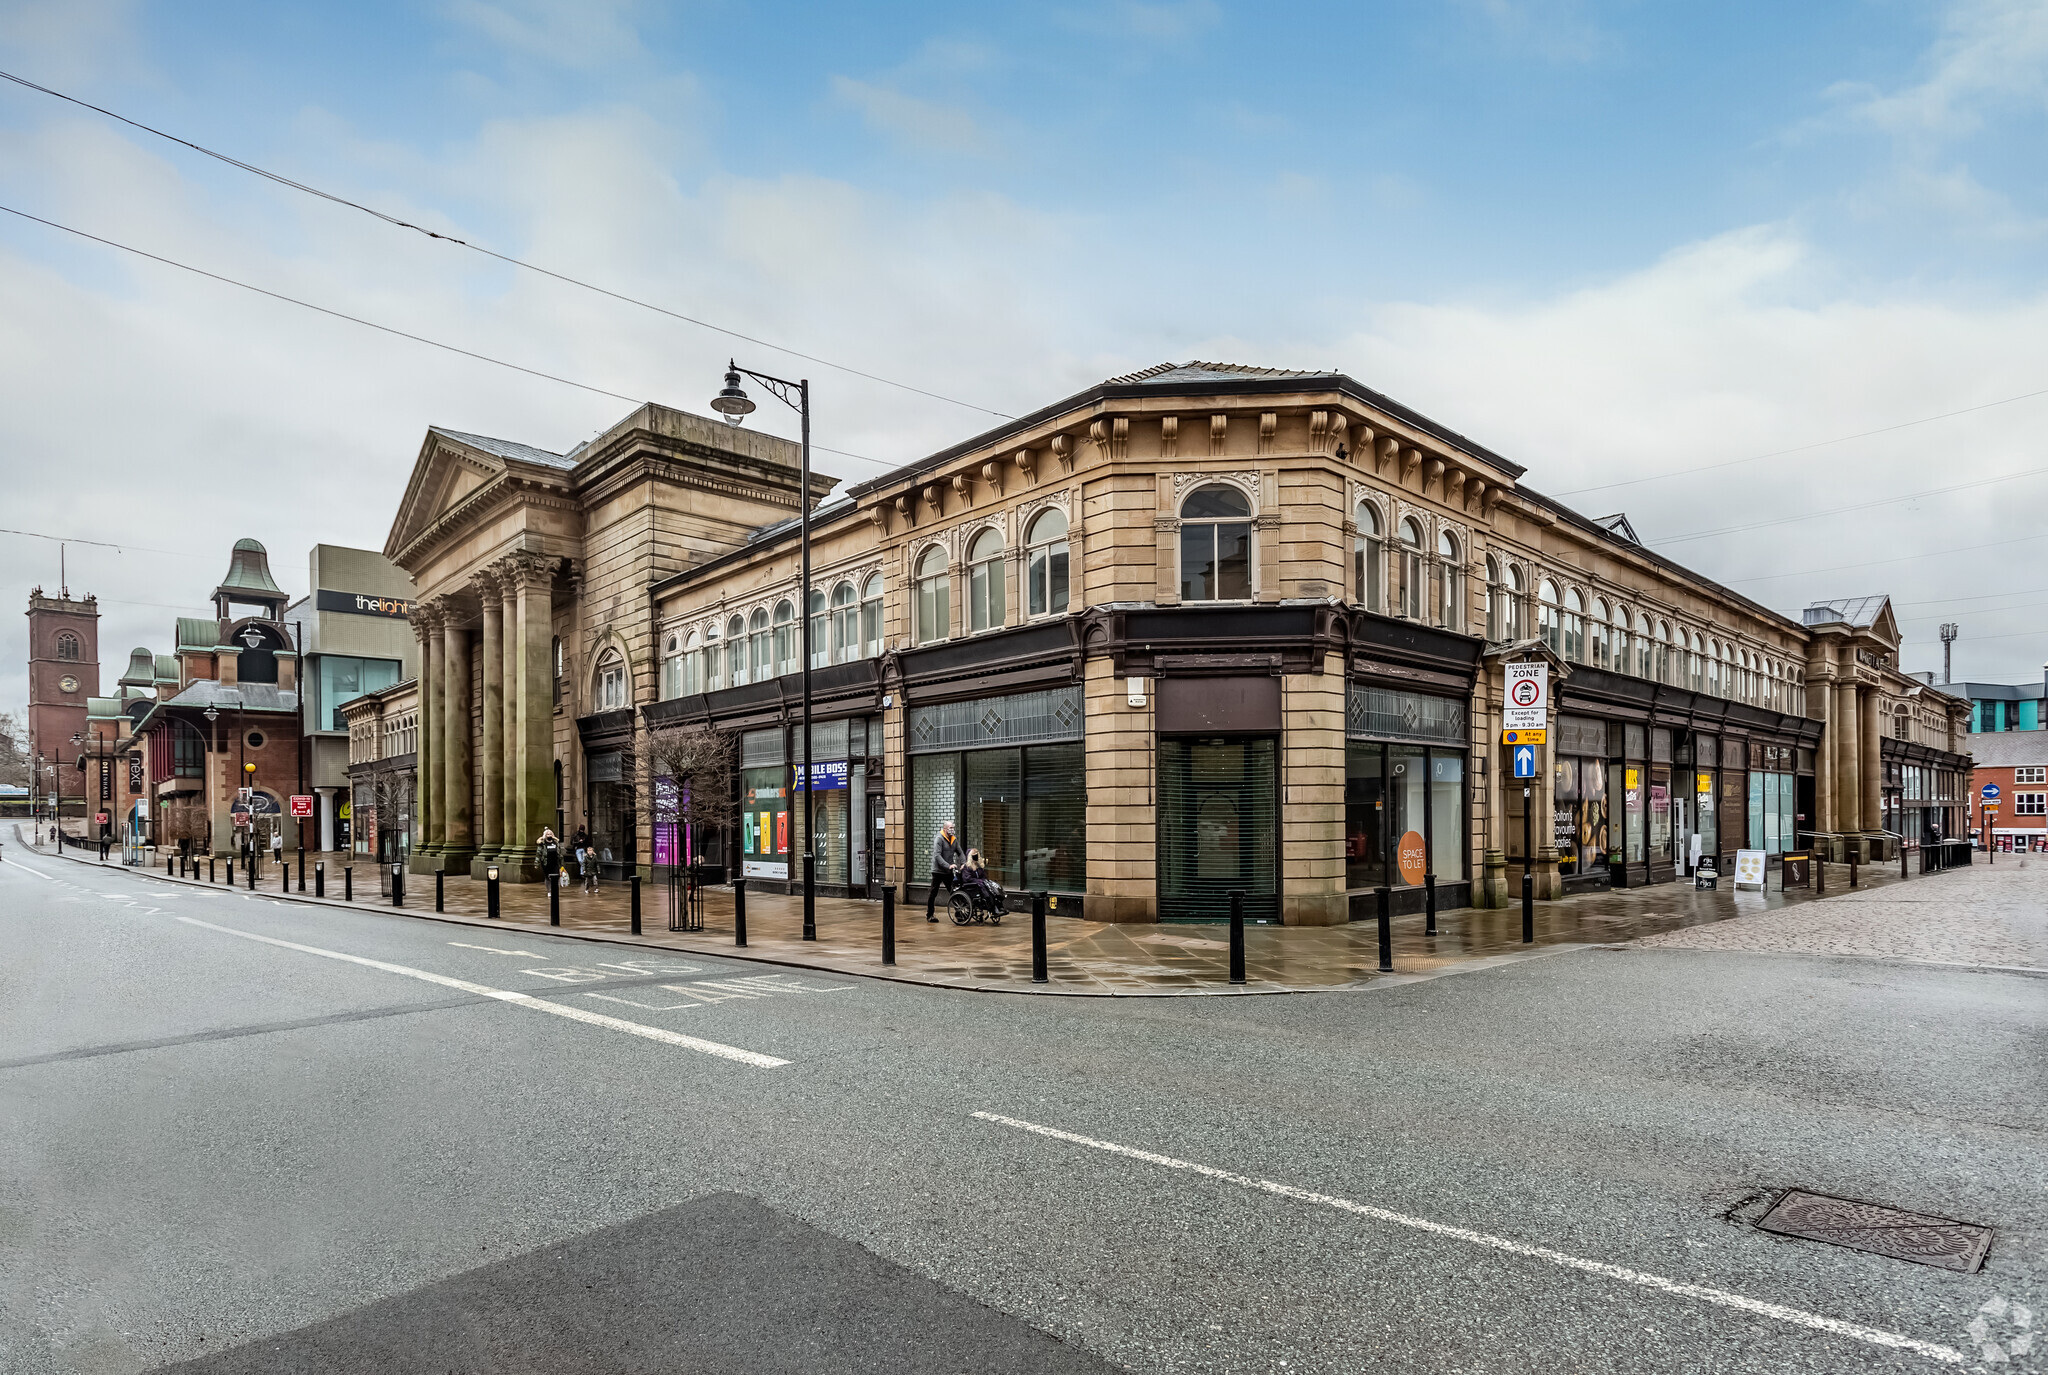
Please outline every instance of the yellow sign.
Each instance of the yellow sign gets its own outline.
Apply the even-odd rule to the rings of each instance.
[[[1522,729],[1520,730],[1504,730],[1502,736],[1502,743],[1507,745],[1528,744],[1546,744],[1547,731],[1543,729]]]
[[[1696,791],[1700,794],[1708,794],[1712,792],[1711,781],[1711,775],[1707,773],[1697,773],[1696,778]]]

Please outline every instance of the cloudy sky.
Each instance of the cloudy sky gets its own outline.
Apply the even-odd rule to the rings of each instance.
[[[814,380],[822,469],[858,480],[1109,375],[1172,359],[1341,368],[1529,466],[1528,483],[1596,515],[1624,509],[1649,544],[1792,615],[1811,598],[1888,591],[1904,623],[1906,668],[1939,667],[1938,624],[1959,621],[1957,679],[2034,680],[2048,647],[2048,456],[2048,249],[2048,0],[1845,0],[1692,6],[1533,0],[1271,6],[1194,0],[895,6],[515,0],[333,5],[0,0],[0,69],[377,209],[766,341],[752,344],[547,280],[260,179],[51,96],[0,81],[0,205],[215,273],[598,389],[549,382],[342,322],[0,213],[0,527],[0,581],[15,605],[58,578],[55,535],[122,546],[70,546],[70,587],[99,593],[106,681],[137,643],[168,649],[173,617],[202,610],[236,536],[261,538],[286,589],[303,590],[311,543],[381,545],[428,424],[568,449],[629,409],[600,391],[702,410],[727,357]],[[23,622],[0,632],[0,707],[25,701]],[[769,345],[908,382],[951,401],[893,389]]]

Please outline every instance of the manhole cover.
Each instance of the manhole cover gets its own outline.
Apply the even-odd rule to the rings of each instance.
[[[1991,1228],[1790,1189],[1756,1224],[1762,1230],[1821,1242],[1964,1273],[1976,1272],[1984,1262],[1992,1237]]]

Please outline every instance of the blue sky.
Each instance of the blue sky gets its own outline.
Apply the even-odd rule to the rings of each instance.
[[[1439,5],[1251,6],[1218,1],[878,7],[457,0],[413,6],[0,3],[0,67],[287,174],[713,320],[1010,413],[1122,370],[1191,356],[1345,369],[1529,465],[1531,486],[1556,493],[1791,447],[2048,387],[2048,4],[1991,0],[1695,6],[1467,0]],[[236,534],[261,537],[294,587],[314,540],[380,546],[425,426],[434,422],[563,449],[617,418],[623,403],[527,380],[266,303],[16,221],[0,227],[0,433],[16,497],[8,524],[175,552],[75,551],[73,583],[109,598],[106,657],[165,638],[172,610],[204,599]],[[45,96],[0,89],[0,202],[336,308],[629,394],[700,409],[731,341],[532,279],[248,177]],[[1934,623],[1964,621],[1962,674],[2032,678],[2048,646],[2032,615],[2040,530],[2048,478],[2033,477],[1784,526],[1755,522],[2038,468],[2045,397],[1823,450],[1572,497],[1595,515],[1624,506],[1649,541],[1748,526],[1665,550],[1787,612],[1811,597],[1888,589],[1908,622],[1908,667],[1932,666]],[[755,365],[817,375],[821,443],[873,460],[829,459],[850,480],[967,435],[987,418],[754,349]],[[54,581],[43,542],[0,540],[6,585]],[[20,700],[18,628],[0,640],[0,700]],[[71,480],[86,470],[118,472],[120,502]]]

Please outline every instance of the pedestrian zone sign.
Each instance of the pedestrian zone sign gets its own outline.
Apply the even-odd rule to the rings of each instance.
[[[291,795],[290,800],[290,812],[293,817],[312,817],[314,809],[314,798],[309,795]]]
[[[1504,689],[1502,727],[1504,731],[1539,730],[1547,727],[1549,695],[1548,688],[1548,664],[1540,661],[1504,664]]]
[[[1536,774],[1536,749],[1529,745],[1520,745],[1513,750],[1514,777],[1520,779],[1534,778]]]

